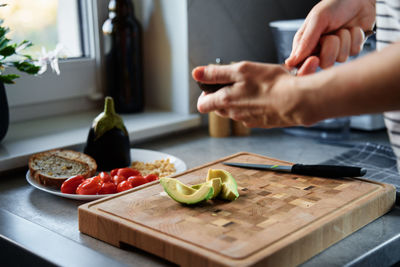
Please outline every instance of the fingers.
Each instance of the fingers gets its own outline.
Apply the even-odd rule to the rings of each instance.
[[[305,21],[301,27],[297,32],[293,40],[293,45],[291,55],[284,63],[290,67],[294,67],[298,65],[308,57],[312,55],[313,52],[317,46],[321,36],[328,22],[324,18],[324,16],[316,15],[312,15],[307,17]]]
[[[210,84],[220,84],[231,83],[235,82],[236,77],[235,76],[233,70],[232,72],[233,65],[207,65],[209,66],[204,66],[196,67],[192,72],[192,77],[197,81]]]
[[[348,58],[350,54],[351,46],[351,42],[352,40],[351,35],[349,30],[345,29],[342,29],[337,32],[337,36],[339,37],[340,42],[340,46],[338,55],[336,61],[341,62],[345,62]]]
[[[268,128],[271,126],[267,124],[267,116],[263,114],[266,112],[261,108],[254,107],[252,108],[246,108],[248,109],[240,108],[234,108],[227,110],[220,110],[216,111],[217,115],[221,116],[222,117],[228,117],[236,121],[242,122],[244,125],[252,127],[257,127]]]
[[[344,28],[333,33],[320,36],[319,42],[320,50],[318,54],[319,58],[319,66],[324,69],[328,68],[334,65],[335,62],[345,62],[349,56],[353,56],[359,54],[362,49],[365,37],[363,30],[359,27],[352,27],[348,29]],[[293,50],[291,56],[286,61],[286,65],[289,67],[294,67],[300,64],[302,64],[297,74],[300,75],[306,75],[315,72],[315,65],[317,61],[312,56],[313,51],[309,49],[302,49],[300,43],[298,46],[297,51],[303,51],[297,58],[296,54],[297,52]],[[305,30],[300,30],[296,35],[296,39],[303,38],[304,40],[306,34]],[[297,60],[297,59],[305,60],[303,64]],[[309,56],[304,57],[302,56],[309,52],[310,52]],[[300,41],[303,43],[308,42],[305,40]]]
[[[335,62],[339,54],[340,42],[340,38],[336,35],[326,35],[321,38],[321,40],[320,63],[321,68],[327,68],[333,65]]]
[[[197,106],[198,111],[202,113],[207,113],[212,111],[217,110],[221,111],[220,115],[224,117],[227,115],[223,114],[222,114],[222,110],[223,110],[228,107],[230,100],[230,96],[229,87],[225,87],[211,94],[207,94],[203,92],[198,99]]]
[[[308,58],[307,58],[298,70],[297,72],[297,76],[302,76],[314,73],[316,72],[318,67],[320,63],[320,59],[316,56],[312,56]]]
[[[365,35],[363,30],[359,27],[352,27],[350,30],[351,37],[351,41],[350,56],[353,56],[359,54],[362,49],[363,44],[365,40]]]
[[[328,68],[334,65],[335,62],[344,62],[351,56],[357,55],[361,51],[365,36],[361,28],[357,27],[353,27],[349,29],[341,29],[331,34],[323,36],[320,41],[321,50],[319,55],[320,57],[320,67],[324,69]]]

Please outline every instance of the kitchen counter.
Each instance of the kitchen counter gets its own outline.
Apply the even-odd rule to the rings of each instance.
[[[46,265],[79,266],[116,266],[120,265],[143,266],[170,266],[170,263],[147,253],[131,247],[122,249],[117,248],[80,233],[78,229],[78,206],[84,203],[55,196],[38,190],[30,186],[25,179],[27,168],[0,173],[0,247],[2,262],[45,266]],[[178,133],[139,143],[133,141],[133,147],[161,151],[175,156],[184,160],[188,169],[240,151],[247,151],[292,162],[317,163],[330,159],[346,151],[348,147],[320,143],[310,139],[288,135],[278,129],[270,130],[255,129],[249,137],[210,138],[205,128]],[[396,207],[389,213],[378,219],[304,263],[303,266],[312,266],[375,265],[379,262],[379,266],[392,265],[400,260],[400,208]],[[389,145],[385,131],[371,132],[352,132],[349,142],[370,142]]]

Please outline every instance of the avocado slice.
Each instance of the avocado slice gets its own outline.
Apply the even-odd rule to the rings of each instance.
[[[217,197],[220,193],[222,188],[222,179],[219,177],[215,178],[212,178],[210,181],[206,182],[211,184],[214,190],[214,191],[213,195],[211,199],[213,199]],[[198,190],[199,190],[204,183],[200,184],[199,184],[191,186],[191,188]]]
[[[209,169],[206,181],[209,181],[213,179],[218,177],[221,178],[222,182],[222,186],[220,194],[218,196],[219,198],[232,201],[238,198],[239,194],[237,188],[237,184],[235,180],[232,175],[228,172],[224,170],[220,169]]]
[[[184,184],[178,180],[173,178],[168,178],[164,177],[160,179],[160,182],[166,192],[171,198],[180,203],[185,204],[195,204],[203,201],[208,200],[213,196],[214,192],[213,186],[209,183],[205,183],[197,190],[190,187]]]

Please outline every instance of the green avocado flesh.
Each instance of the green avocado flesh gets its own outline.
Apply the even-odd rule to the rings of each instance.
[[[164,189],[171,198],[180,203],[185,204],[195,204],[203,201],[208,200],[213,196],[214,192],[213,186],[209,183],[205,183],[197,190],[192,188],[173,178],[167,178],[165,177],[160,179],[160,182]]]
[[[219,178],[214,178],[207,182],[205,183],[210,183],[214,190],[214,191],[213,195],[211,199],[213,199],[217,197],[220,193],[222,188],[222,179],[218,177]],[[191,186],[191,188],[198,190],[199,190],[204,183],[200,184],[199,184]]]
[[[222,182],[221,191],[218,196],[219,198],[232,201],[238,198],[239,194],[237,188],[237,184],[235,180],[232,175],[228,172],[224,170],[220,169],[209,169],[206,181],[210,181],[214,178],[221,178]]]

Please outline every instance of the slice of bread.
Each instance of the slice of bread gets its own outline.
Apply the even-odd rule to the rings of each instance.
[[[97,164],[95,160],[90,156],[86,154],[79,152],[71,150],[60,149],[56,149],[54,150],[50,150],[49,152],[55,155],[66,158],[74,160],[77,160],[85,163],[89,165],[90,171],[90,176],[94,176],[96,174],[97,168]]]
[[[87,178],[93,176],[96,171],[97,165],[92,158],[82,153],[68,150],[52,150],[32,155],[29,161],[29,168],[31,176],[39,183],[47,186],[54,187],[59,189],[64,181],[70,177],[76,175],[81,175]]]

